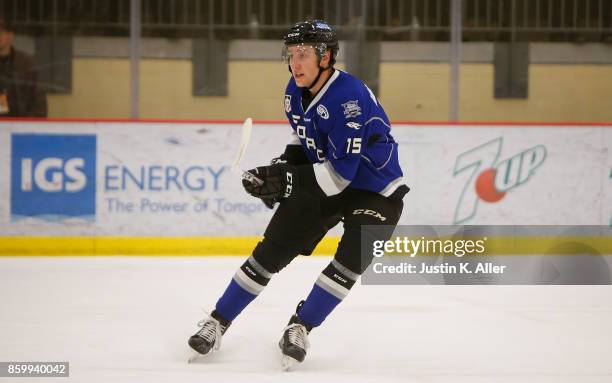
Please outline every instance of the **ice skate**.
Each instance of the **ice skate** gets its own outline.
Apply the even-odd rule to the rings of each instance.
[[[210,316],[199,321],[197,325],[201,327],[199,331],[189,338],[188,343],[190,347],[194,350],[193,355],[188,359],[188,363],[191,363],[214,350],[218,350],[221,345],[221,339],[226,330],[232,323],[221,318],[214,310]]]
[[[279,342],[279,346],[282,352],[282,358],[281,362],[283,371],[288,371],[305,359],[306,351],[309,347],[308,335],[311,329],[312,328],[302,322],[297,315],[293,315],[290,320]]]

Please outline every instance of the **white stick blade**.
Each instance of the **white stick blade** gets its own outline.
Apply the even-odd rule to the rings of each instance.
[[[234,161],[232,165],[232,169],[240,169],[240,164],[244,156],[247,147],[249,143],[252,130],[252,118],[247,118],[243,123],[241,131],[241,135],[239,148]]]

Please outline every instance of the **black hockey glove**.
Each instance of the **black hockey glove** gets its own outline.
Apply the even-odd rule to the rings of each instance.
[[[276,157],[272,159],[270,163],[271,165],[280,164],[284,164],[289,163],[285,154],[282,154],[278,157]]]
[[[275,203],[291,196],[297,184],[297,171],[296,167],[288,164],[279,163],[273,165],[258,167],[248,171],[263,181],[263,185],[258,185],[250,182],[244,179],[242,181],[243,186],[247,192],[253,196],[261,199],[269,207]]]
[[[273,209],[275,205],[280,200],[273,198],[262,198],[264,197],[260,198],[267,208],[272,209]],[[273,158],[270,163],[271,165],[278,164],[286,164],[287,160],[285,155],[284,153],[277,157]],[[249,183],[251,183],[246,180],[243,180],[243,185],[245,182]],[[253,171],[253,174],[255,174],[255,171]]]

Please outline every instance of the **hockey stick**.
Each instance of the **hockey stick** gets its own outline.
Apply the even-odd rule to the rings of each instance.
[[[244,179],[253,184],[262,185],[263,181],[251,173],[248,172],[241,169],[240,164],[245,153],[250,139],[252,128],[252,118],[247,118],[244,122],[242,126],[240,144],[239,149],[237,153],[234,161],[231,166],[231,171],[239,175]]]

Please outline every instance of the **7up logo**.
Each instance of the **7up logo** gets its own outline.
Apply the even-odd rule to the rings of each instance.
[[[465,177],[465,185],[459,199],[455,212],[453,222],[455,224],[461,224],[474,217],[480,200],[490,203],[498,202],[506,196],[507,192],[525,183],[534,175],[536,170],[544,161],[547,155],[546,148],[542,145],[538,145],[518,153],[509,158],[499,161],[502,148],[503,138],[500,137],[463,153],[458,156],[454,168],[453,176],[456,177],[461,175]]]

